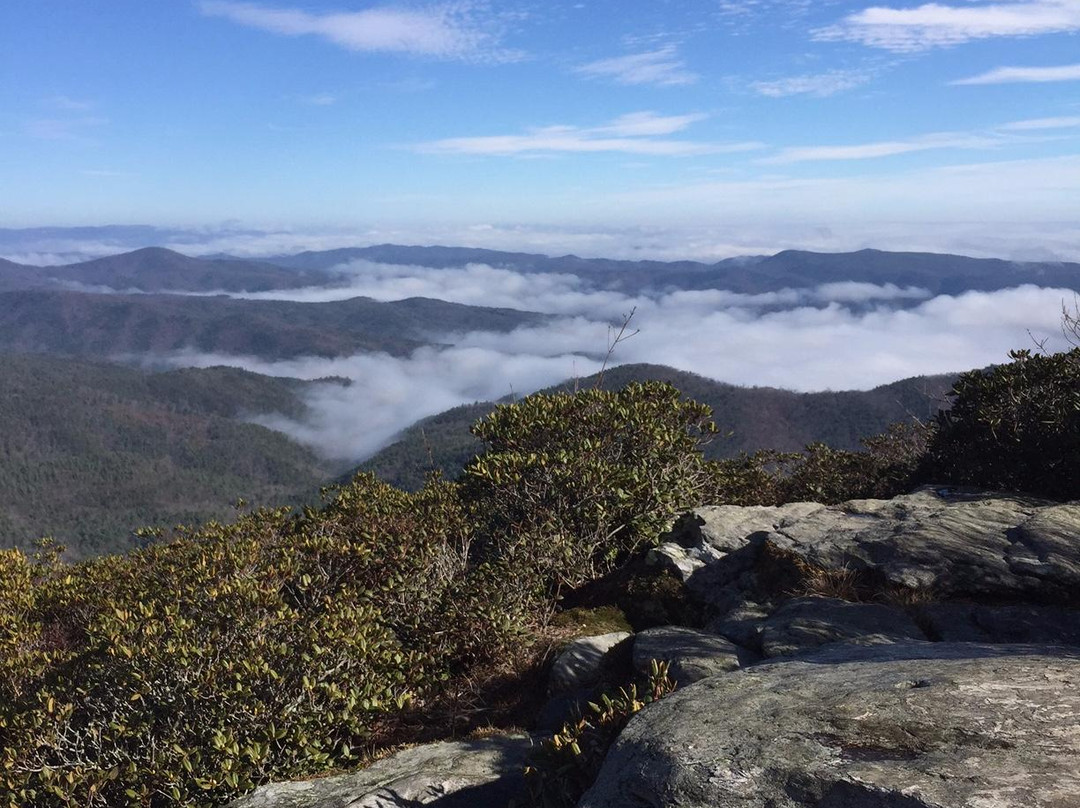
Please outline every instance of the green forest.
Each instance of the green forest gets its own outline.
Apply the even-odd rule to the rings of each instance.
[[[71,556],[82,557],[126,550],[138,542],[132,532],[141,527],[161,527],[234,517],[233,503],[242,498],[256,505],[290,503],[312,498],[333,470],[315,455],[280,433],[240,420],[238,416],[277,412],[300,418],[305,408],[300,396],[305,382],[261,376],[232,368],[189,369],[154,374],[119,365],[86,362],[36,355],[1,355],[0,362],[0,510],[0,544],[28,547],[41,536],[54,536],[68,546]]]

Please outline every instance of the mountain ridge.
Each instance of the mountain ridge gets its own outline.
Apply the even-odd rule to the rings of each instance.
[[[229,256],[195,257],[161,247],[147,247],[71,264],[41,267],[0,260],[0,289],[83,286],[149,292],[250,292],[342,284],[343,276],[334,270],[353,261],[442,269],[478,263],[519,272],[574,274],[602,287],[631,293],[660,288],[700,289],[715,288],[749,294],[843,282],[886,284],[924,288],[931,295],[995,290],[1029,284],[1080,290],[1080,263],[1053,261],[1014,261],[997,258],[979,258],[945,253],[888,251],[869,248],[851,252],[781,251],[772,255],[737,256],[714,262],[612,259],[444,246],[386,244],[274,255],[256,259]]]
[[[264,260],[291,268],[326,271],[347,261],[364,260],[380,263],[444,268],[477,262],[525,273],[570,273],[602,282],[605,286],[626,291],[671,287],[686,289],[718,288],[749,294],[848,281],[924,288],[931,294],[955,294],[967,290],[990,291],[1029,283],[1080,289],[1080,262],[1019,262],[993,258],[977,258],[943,253],[883,251],[869,248],[852,252],[830,253],[788,249],[769,256],[738,256],[711,263],[696,261],[669,261],[586,258],[443,246],[407,246],[386,244],[364,247],[304,252],[290,256],[273,256]]]
[[[720,435],[705,447],[706,457],[719,459],[764,449],[796,451],[811,443],[822,442],[838,449],[860,449],[860,439],[883,432],[890,424],[901,421],[927,421],[946,405],[945,395],[951,388],[957,374],[909,377],[865,391],[825,391],[802,393],[770,387],[743,387],[662,365],[637,363],[611,367],[605,372],[604,387],[618,389],[633,381],[662,381],[674,385],[687,398],[711,406]],[[453,478],[483,446],[468,432],[472,423],[490,413],[499,402],[476,402],[456,407],[419,421],[402,432],[398,438],[357,467],[406,489],[419,489],[429,471],[436,469]],[[569,380],[539,392],[566,392],[596,386],[597,375]]]
[[[310,382],[259,375],[234,368],[185,369],[155,373],[114,364],[36,355],[0,354],[0,458],[0,547],[27,546],[39,536],[50,535],[67,546],[73,558],[132,549],[135,543],[130,532],[145,525],[163,526],[233,517],[232,505],[239,496],[265,506],[311,498],[336,468],[283,434],[245,420],[260,414],[282,413],[300,419],[307,411],[301,395]]]
[[[74,355],[111,356],[193,350],[208,353],[229,353],[273,359],[302,356],[342,356],[364,351],[385,352],[399,357],[437,340],[439,328],[453,333],[473,330],[510,331],[519,326],[546,322],[548,315],[516,310],[472,306],[426,298],[382,302],[362,297],[319,303],[239,299],[217,296],[99,294],[48,289],[0,291],[0,350]]]

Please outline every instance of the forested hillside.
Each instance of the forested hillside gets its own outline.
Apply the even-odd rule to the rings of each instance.
[[[475,330],[504,331],[546,320],[544,314],[462,305],[419,297],[386,303],[363,298],[323,303],[302,303],[172,295],[120,295],[38,290],[0,292],[0,350],[106,357],[186,350],[254,356],[271,359],[313,355],[336,356],[378,350],[399,356],[438,339],[440,333]]]
[[[280,433],[236,420],[238,416],[275,412],[301,417],[305,408],[299,397],[305,382],[266,377],[231,368],[146,373],[126,367],[39,356],[0,355],[0,506],[0,547],[25,546],[47,534],[68,545],[73,558],[132,548],[134,528],[232,517],[232,504],[240,497],[257,504],[276,504],[313,496],[332,470],[324,462]]]
[[[292,270],[268,263],[255,261],[194,258],[163,248],[149,247],[120,254],[62,266],[32,267],[0,261],[0,288],[34,288],[73,284],[107,287],[118,291],[131,290],[154,292],[177,290],[210,292],[219,290],[256,292],[268,289],[291,288],[333,282],[333,274],[320,271]]]
[[[711,406],[720,435],[703,447],[709,459],[726,458],[763,449],[796,451],[815,441],[843,449],[858,449],[861,438],[883,432],[892,422],[929,421],[946,402],[946,395],[956,377],[949,375],[910,378],[867,391],[800,393],[768,387],[739,387],[660,365],[632,364],[608,369],[601,384],[607,389],[618,389],[633,381],[662,381],[674,385],[689,398]],[[454,478],[481,446],[469,432],[470,425],[494,409],[494,402],[483,402],[452,409],[424,420],[405,431],[399,439],[359,467],[407,489],[420,488],[429,470],[437,469]],[[548,391],[595,387],[596,376],[568,381]]]

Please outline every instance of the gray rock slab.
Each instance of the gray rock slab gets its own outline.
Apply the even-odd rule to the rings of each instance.
[[[605,657],[614,647],[631,636],[629,632],[614,632],[606,634],[579,638],[567,644],[555,659],[549,676],[548,689],[552,695],[590,687],[598,683],[602,676]]]
[[[727,505],[700,507],[678,521],[668,539],[687,548],[709,547],[715,557],[734,552],[745,546],[749,537],[757,533],[776,531],[791,523],[798,521],[825,508],[819,503],[790,503],[780,506],[735,506]]]
[[[942,599],[964,597],[1074,597],[1080,582],[1080,542],[1069,543],[1066,537],[1080,535],[1080,504],[1059,505],[1020,496],[1004,495],[952,498],[928,489],[889,500],[857,500],[817,511],[770,534],[767,540],[777,548],[794,553],[810,564],[827,569],[870,569],[886,582],[908,588],[929,590]]]
[[[761,648],[764,656],[771,657],[797,655],[825,644],[841,641],[855,642],[859,644],[879,644],[928,639],[912,618],[898,608],[876,603],[853,603],[834,598],[804,597],[790,600],[765,620],[761,635]]]
[[[1043,646],[988,646],[940,643],[865,647],[832,646],[806,658],[758,665],[722,676],[709,677],[645,708],[632,720],[609,752],[596,782],[579,804],[579,808],[653,807],[708,808],[1071,808],[1080,802],[1080,662],[1075,650]]]
[[[301,781],[271,784],[229,804],[228,808],[408,808],[430,804],[439,808],[504,808],[509,800],[521,794],[523,767],[533,741],[526,734],[469,741],[435,743],[404,750],[354,773]]]
[[[646,560],[647,564],[658,567],[674,575],[684,582],[711,560],[715,560],[710,556],[702,557],[701,553],[685,548],[673,542],[665,542],[647,552]]]
[[[926,604],[918,607],[918,618],[933,640],[956,642],[1013,643],[1024,642],[1071,645],[1080,645],[1080,609],[1034,604],[993,605],[953,602]]]
[[[753,572],[765,545],[817,568],[868,573],[882,585],[925,591],[938,600],[979,599],[1060,601],[1076,600],[1080,585],[1080,503],[1062,504],[1015,495],[965,492],[928,488],[889,500],[855,500],[833,506],[798,503],[777,508],[741,508],[730,506],[698,509],[682,519],[671,540],[681,547],[682,556],[669,562],[683,568],[688,589],[699,599],[719,609],[730,608],[730,590],[759,599],[783,593],[754,591]]]
[[[652,659],[670,662],[670,676],[681,687],[709,676],[737,669],[757,661],[759,657],[747,649],[739,647],[724,637],[692,629],[672,626],[666,626],[646,630],[635,635],[633,651],[634,668],[641,675],[648,675]]]

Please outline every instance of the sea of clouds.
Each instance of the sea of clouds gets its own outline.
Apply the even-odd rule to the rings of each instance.
[[[335,286],[234,295],[239,297],[316,302],[364,296],[383,301],[425,296],[465,304],[503,307],[551,314],[550,322],[505,333],[484,332],[446,333],[432,322],[430,337],[433,344],[402,358],[379,354],[270,361],[249,357],[184,352],[155,358],[174,366],[234,365],[268,375],[315,379],[337,376],[353,380],[349,386],[329,382],[313,385],[306,396],[310,415],[300,422],[278,416],[256,418],[340,462],[355,462],[370,456],[416,420],[461,404],[524,394],[599,370],[622,321],[633,312],[629,331],[637,333],[614,347],[613,363],[659,363],[733,384],[780,387],[801,391],[867,389],[911,376],[962,371],[1006,360],[1008,351],[1044,339],[1049,350],[1065,346],[1060,329],[1061,305],[1074,301],[1072,291],[1025,286],[1008,290],[932,297],[925,289],[850,282],[750,295],[712,289],[644,292],[632,295],[594,287],[586,279],[570,274],[520,273],[479,264],[447,269],[385,265],[359,261],[338,268],[343,280]]]

